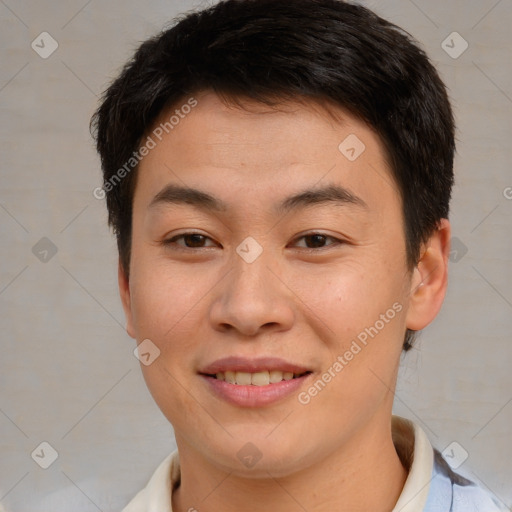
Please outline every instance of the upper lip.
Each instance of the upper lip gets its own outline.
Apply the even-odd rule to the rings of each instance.
[[[230,371],[235,371],[252,373],[275,370],[285,372],[292,372],[298,374],[310,371],[308,368],[289,362],[279,358],[271,357],[248,358],[232,356],[219,359],[201,369],[199,373],[211,375],[221,372]]]

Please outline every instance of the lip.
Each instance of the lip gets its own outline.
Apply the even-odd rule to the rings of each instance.
[[[311,369],[276,357],[260,357],[251,359],[242,357],[232,356],[217,360],[206,366],[198,372],[200,376],[207,384],[210,390],[218,397],[233,405],[244,407],[259,407],[275,403],[295,393],[313,373]],[[216,373],[229,371],[254,373],[269,370],[275,370],[297,374],[305,374],[295,378],[263,386],[247,385],[238,385],[219,380],[214,377]]]
[[[200,374],[206,375],[213,375],[220,372],[231,371],[236,371],[254,373],[269,370],[276,370],[284,372],[292,372],[298,374],[312,371],[311,369],[295,364],[289,362],[279,358],[271,357],[261,357],[252,359],[233,356],[219,359],[208,365],[199,371]]]
[[[307,373],[303,375],[290,380],[284,380],[280,382],[264,386],[231,384],[225,381],[218,380],[214,377],[204,374],[200,374],[200,377],[205,380],[211,391],[218,397],[233,405],[252,408],[259,407],[275,403],[297,393],[299,389],[313,374]]]

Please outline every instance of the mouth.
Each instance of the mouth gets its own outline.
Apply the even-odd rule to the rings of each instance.
[[[278,358],[267,357],[252,359],[237,357],[228,357],[218,360],[203,368],[198,372],[208,386],[209,390],[217,397],[239,407],[259,407],[271,405],[292,396],[310,380],[313,370]]]

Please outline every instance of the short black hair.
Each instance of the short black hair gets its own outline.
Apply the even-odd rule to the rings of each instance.
[[[120,260],[125,273],[129,275],[132,222],[132,206],[137,174],[137,160],[132,156],[160,114],[201,91],[213,91],[226,101],[255,100],[270,106],[287,100],[322,102],[345,110],[373,128],[383,143],[402,204],[407,265],[410,272],[419,261],[421,247],[438,227],[440,219],[448,217],[453,177],[453,163],[455,147],[454,120],[445,85],[419,44],[407,32],[360,5],[339,0],[225,0],[201,10],[184,14],[168,29],[142,43],[120,74],[107,89],[91,121],[91,128],[101,158],[109,222],[117,238]],[[415,331],[407,329],[403,350],[411,349]],[[132,162],[134,170],[127,172],[126,162]]]

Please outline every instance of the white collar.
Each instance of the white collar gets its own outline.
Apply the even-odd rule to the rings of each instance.
[[[402,463],[404,463],[403,458],[409,459],[411,463],[409,469],[408,476],[399,498],[392,512],[420,512],[424,510],[427,501],[430,488],[430,483],[432,479],[434,459],[432,445],[423,430],[416,424],[409,420],[396,416],[392,416],[392,426],[393,438],[397,452],[401,455]]]
[[[392,416],[392,423],[393,441],[403,464],[407,467],[410,465],[408,475],[401,494],[392,512],[422,512],[427,501],[433,469],[433,449],[424,431],[416,424],[409,420],[396,416]],[[164,459],[153,474],[146,487],[138,493],[122,512],[172,512],[172,490],[180,480],[179,452],[175,450]]]

